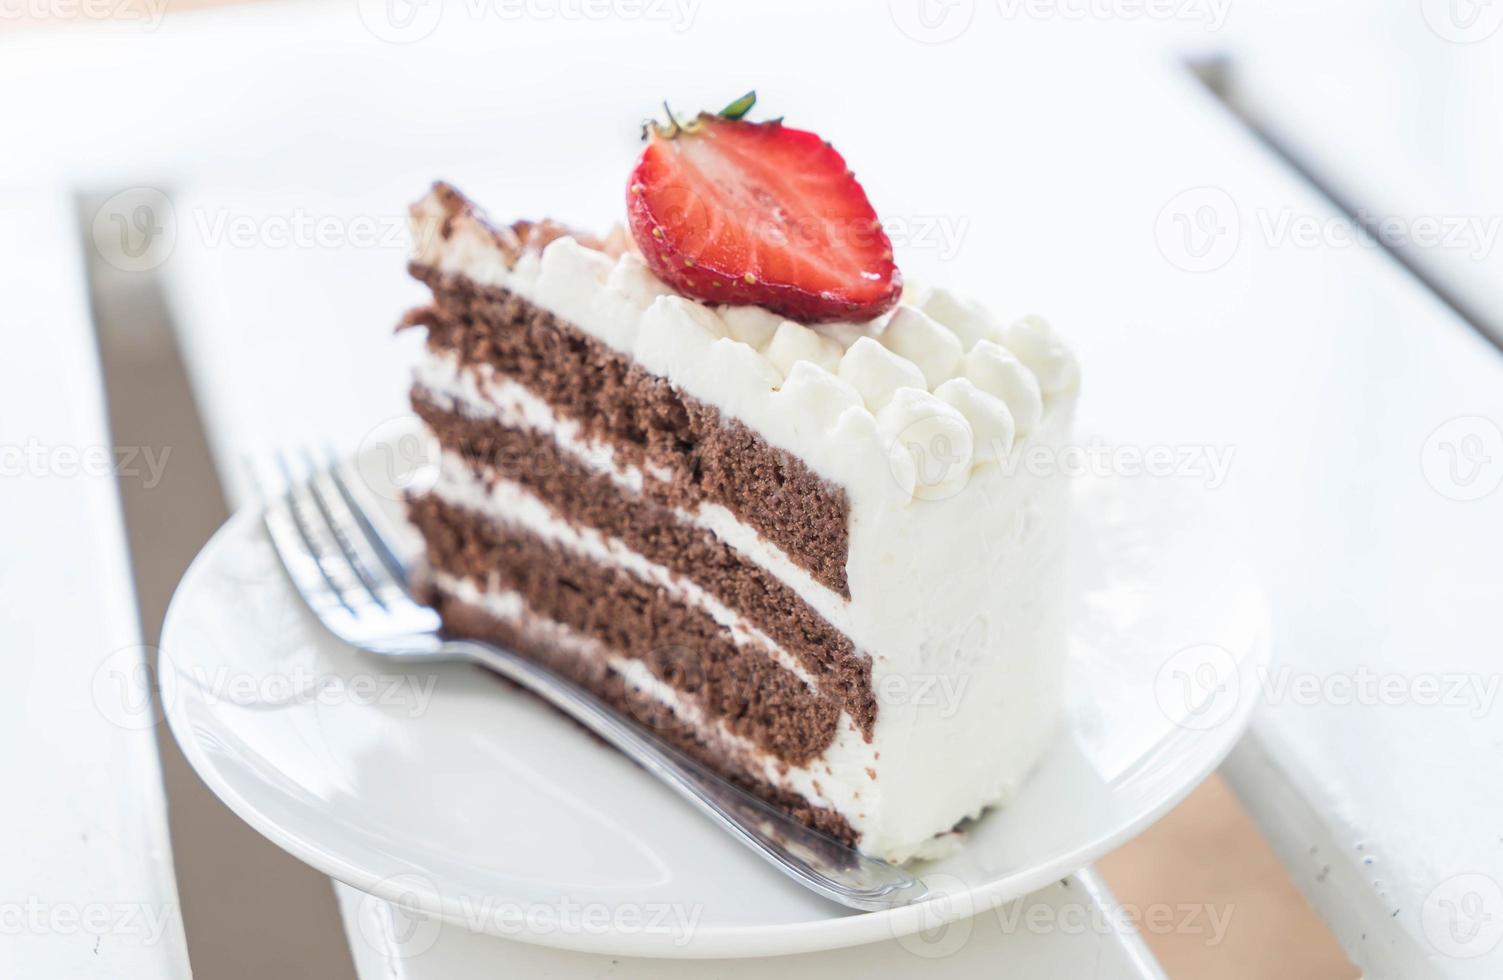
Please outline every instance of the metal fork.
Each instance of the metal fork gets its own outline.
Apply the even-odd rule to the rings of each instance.
[[[742,843],[806,888],[848,907],[869,911],[905,906],[926,896],[926,886],[900,868],[866,855],[808,827],[651,736],[648,731],[624,719],[583,688],[515,652],[485,642],[444,637],[438,613],[411,597],[406,569],[332,456],[321,463],[306,451],[293,458],[279,453],[276,460],[287,489],[268,498],[262,519],[292,583],[312,612],[335,636],[358,649],[405,662],[469,661],[495,672],[535,693],[591,730],[669,786]]]

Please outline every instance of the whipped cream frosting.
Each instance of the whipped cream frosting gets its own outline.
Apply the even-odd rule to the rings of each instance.
[[[498,247],[492,229],[472,214],[451,215],[442,198],[432,193],[413,208],[417,262],[515,292],[570,321],[706,401],[753,409],[767,436],[810,430],[811,419],[827,432],[870,437],[856,457],[905,449],[916,458],[918,481],[910,489],[902,477],[879,480],[916,497],[950,495],[991,463],[1009,456],[1047,412],[1069,415],[1079,386],[1078,362],[1044,319],[1032,315],[1007,323],[977,303],[937,286],[910,288],[894,311],[870,323],[803,325],[757,307],[712,306],[681,296],[652,275],[640,258],[629,251],[616,258],[566,235],[514,258]],[[926,415],[955,422],[939,427],[946,435],[967,429],[971,436],[958,442],[925,444],[911,440],[907,428]],[[860,484],[854,459],[849,467],[800,452],[820,474],[854,491]],[[909,390],[902,412],[881,414],[898,390]],[[720,397],[704,397],[692,383],[702,378]],[[796,452],[815,440],[794,437],[797,447],[771,440]],[[826,378],[795,370],[800,363],[819,368]],[[969,389],[945,385],[958,379],[971,383]],[[888,463],[882,468],[906,470],[904,463]]]

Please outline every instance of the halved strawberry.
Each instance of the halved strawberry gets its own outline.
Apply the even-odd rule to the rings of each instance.
[[[684,295],[708,302],[760,306],[803,323],[870,320],[895,306],[902,287],[890,242],[864,192],[841,156],[816,134],[783,126],[780,120],[755,124],[741,119],[754,97],[750,94],[719,115],[702,113],[686,125],[671,117],[669,126],[650,125],[643,131],[648,144],[631,175],[627,193],[629,225],[646,263],[657,276]]]

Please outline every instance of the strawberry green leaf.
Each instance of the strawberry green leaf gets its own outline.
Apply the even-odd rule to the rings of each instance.
[[[738,120],[743,118],[754,106],[756,102],[756,92],[752,90],[732,102],[719,112],[720,117],[731,120]]]

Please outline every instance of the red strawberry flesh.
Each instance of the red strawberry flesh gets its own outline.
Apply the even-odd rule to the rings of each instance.
[[[772,123],[753,123],[703,115],[691,126],[667,136],[653,131],[628,185],[629,225],[647,264],[655,274],[684,295],[709,302],[760,306],[801,322],[858,321],[874,318],[895,305],[902,288],[889,240],[865,194],[839,153],[815,134]]]

